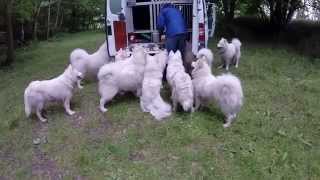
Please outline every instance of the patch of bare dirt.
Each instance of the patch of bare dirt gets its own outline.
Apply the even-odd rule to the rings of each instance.
[[[44,123],[39,121],[34,124],[32,132],[33,132],[33,139],[34,143],[38,138],[40,140],[39,144],[34,144],[32,162],[32,177],[36,177],[40,179],[49,179],[58,180],[63,178],[63,171],[60,170],[56,164],[56,162],[50,158],[50,156],[46,153],[44,153],[41,149],[41,144],[43,143],[47,143],[47,141],[42,141],[47,139],[48,133],[48,123]]]

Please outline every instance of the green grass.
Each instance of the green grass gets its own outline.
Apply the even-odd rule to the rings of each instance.
[[[213,106],[192,114],[177,112],[164,122],[157,122],[149,115],[140,111],[138,99],[133,96],[118,97],[110,104],[108,113],[103,114],[98,111],[97,83],[86,83],[83,90],[77,91],[73,99],[73,107],[78,113],[72,117],[66,115],[61,106],[53,105],[47,108],[48,123],[42,123],[34,118],[26,119],[24,114],[23,97],[23,90],[31,80],[51,78],[61,73],[67,65],[69,53],[75,48],[81,47],[93,52],[105,38],[103,33],[88,33],[67,34],[50,42],[41,42],[24,49],[18,49],[16,63],[10,68],[0,70],[0,170],[0,178],[19,179],[46,179],[59,176],[68,179],[82,177],[90,179],[233,179],[320,179],[320,64],[319,59],[310,59],[288,51],[257,44],[243,44],[242,57],[239,69],[231,69],[242,81],[245,97],[245,104],[236,122],[228,129],[222,129],[223,117],[218,108]],[[38,146],[32,145],[32,138],[47,136],[48,142]],[[221,74],[222,70],[214,69],[214,74]],[[210,47],[215,47],[215,42],[211,42]],[[168,99],[169,92],[163,92]],[[37,158],[42,152],[43,158]],[[40,164],[40,170],[34,167]],[[216,56],[216,62],[220,61]]]

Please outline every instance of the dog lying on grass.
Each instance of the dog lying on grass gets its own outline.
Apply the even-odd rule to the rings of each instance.
[[[86,79],[95,79],[97,78],[97,74],[100,68],[105,64],[110,62],[110,60],[106,42],[104,42],[96,52],[92,54],[88,54],[85,50],[81,49],[74,49],[70,55],[70,64],[85,76]],[[80,81],[79,80],[78,85],[79,88],[83,88],[80,83]]]
[[[105,108],[105,104],[113,99],[116,94],[120,92],[128,92],[126,91],[134,92],[139,97],[141,96],[143,76],[146,62],[146,55],[144,52],[144,47],[136,46],[133,50],[132,56],[130,56],[128,60],[118,61],[112,63],[106,64],[102,66],[98,73],[99,86],[98,90],[101,97],[100,102],[100,109],[102,112],[106,112],[108,108]]]
[[[141,109],[145,112],[149,112],[154,116],[156,120],[161,120],[171,115],[171,106],[163,100],[160,94],[160,90],[162,85],[162,80],[163,72],[166,66],[168,57],[168,54],[166,50],[162,51],[160,51],[160,53],[153,56],[147,55],[147,61],[145,69],[143,82],[142,87],[142,95],[140,98],[140,103]]]
[[[73,91],[77,83],[77,81],[83,79],[83,74],[75,69],[70,64],[62,75],[50,80],[36,81],[32,81],[25,90],[24,95],[25,113],[28,118],[32,112],[35,112],[39,120],[45,122],[48,120],[42,116],[42,111],[44,107],[47,103],[57,101],[63,102],[66,113],[72,116],[75,112],[70,109],[70,101],[73,95]]]
[[[223,37],[219,42],[217,46],[218,47],[218,51],[221,57],[222,63],[223,63],[222,67],[225,67],[227,71],[229,70],[229,66],[234,64],[237,69],[238,67],[241,55],[241,49],[240,51],[241,45],[241,43],[239,39],[235,38],[233,38],[231,43],[227,43],[229,42],[225,39]]]
[[[206,105],[210,102],[215,101],[218,105],[225,116],[226,117],[224,125],[225,128],[229,127],[236,117],[238,112],[239,112],[243,103],[243,93],[241,83],[239,79],[235,76],[231,74],[224,74],[216,77],[212,74],[211,69],[207,63],[205,59],[201,58],[192,64],[193,68],[192,74],[195,98],[195,111],[202,105]]]
[[[185,71],[183,64],[181,54],[179,50],[175,53],[171,51],[169,54],[169,57],[167,70],[166,77],[169,84],[171,88],[172,95],[171,97],[173,104],[173,108],[176,112],[178,103],[182,106],[184,111],[187,111],[192,112],[193,110],[193,88],[191,78]]]

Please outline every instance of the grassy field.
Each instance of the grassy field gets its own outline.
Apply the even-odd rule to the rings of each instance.
[[[25,118],[23,102],[23,91],[30,81],[40,79],[49,79],[61,73],[67,65],[69,53],[75,48],[81,47],[93,52],[104,39],[104,34],[91,32],[60,36],[49,42],[41,42],[25,49],[18,49],[16,62],[12,68],[0,69],[0,179],[159,179],[245,179],[298,179],[320,179],[320,60],[303,57],[279,48],[275,49],[264,45],[243,43],[242,58],[239,69],[231,69],[242,81],[245,97],[245,104],[235,124],[229,129],[222,128],[223,117],[218,108],[213,106],[191,114],[180,112],[174,114],[166,121],[156,122],[151,115],[141,112],[138,99],[129,95],[116,98],[110,105],[107,113],[103,114],[98,111],[97,83],[86,83],[84,89],[76,92],[71,105],[78,112],[72,117],[65,114],[61,105],[53,105],[47,108],[48,123],[41,123],[34,117],[30,119]],[[37,138],[43,139],[41,145],[33,145],[33,140]],[[213,69],[214,74],[221,74],[222,70]],[[166,90],[163,95],[168,99],[169,94]],[[212,41],[210,47],[216,50]]]

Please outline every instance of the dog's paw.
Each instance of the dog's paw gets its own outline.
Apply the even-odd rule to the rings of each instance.
[[[47,120],[46,118],[41,118],[40,121],[44,123],[48,121]]]
[[[224,126],[222,127],[227,128],[231,126],[231,123],[226,123],[222,125]]]
[[[71,111],[71,110],[67,112],[69,116],[70,115],[71,116],[75,114],[75,111]]]
[[[107,112],[108,110],[108,109],[104,107],[100,107],[100,111],[103,113]]]

